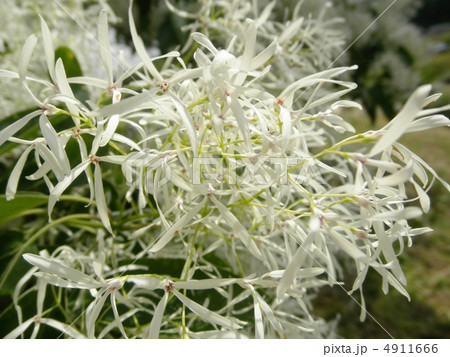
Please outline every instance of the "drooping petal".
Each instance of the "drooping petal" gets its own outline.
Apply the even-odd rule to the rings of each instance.
[[[163,232],[152,247],[150,248],[149,252],[156,252],[160,250],[170,242],[174,236],[176,232],[183,228],[185,228],[205,204],[207,199],[206,195],[201,202],[192,208],[179,219],[176,222]]]
[[[218,50],[212,43],[209,39],[209,38],[204,35],[204,34],[197,32],[195,32],[191,34],[191,37],[199,44],[207,49],[214,55],[218,54],[219,51]]]
[[[82,162],[74,168],[72,169],[71,173],[67,176],[55,186],[53,190],[52,189],[49,196],[48,209],[48,215],[50,220],[52,209],[56,203],[61,195],[70,184],[82,173],[91,162],[89,159],[83,162]]]
[[[232,111],[234,115],[246,146],[249,148],[251,147],[250,142],[249,124],[244,112],[237,99],[233,96],[231,99],[230,104],[230,108]]]
[[[239,281],[239,279],[225,279],[216,278],[212,279],[193,280],[183,281],[178,281],[173,283],[173,286],[179,289],[197,290],[210,289],[216,288],[233,284]]]
[[[255,338],[258,339],[264,339],[264,324],[262,316],[261,308],[259,302],[259,301],[256,296],[256,292],[255,292],[253,287],[251,287],[252,292],[253,296],[254,322],[255,320]]]
[[[46,145],[39,141],[35,143],[35,153],[37,154],[44,159],[45,163],[49,165],[50,169],[52,170],[56,177],[58,181],[62,181],[66,175],[62,167],[60,162],[53,153]]]
[[[50,149],[58,160],[66,176],[71,172],[69,160],[65,151],[62,143],[58,135],[45,114],[41,114],[39,121],[41,131]]]
[[[254,57],[251,62],[251,68],[253,69],[257,69],[265,64],[276,52],[276,51],[278,44],[276,39],[274,40],[273,40],[271,44]]]
[[[18,326],[12,331],[4,337],[2,338],[7,339],[14,339],[18,337],[26,331],[31,324],[35,322],[34,316],[24,322]]]
[[[331,228],[327,230],[330,238],[336,243],[336,245],[352,258],[358,261],[364,261],[368,262],[368,258],[356,245],[352,243],[342,235],[335,230]]]
[[[411,179],[413,175],[413,166],[414,162],[411,160],[406,166],[390,175],[385,176],[380,178],[375,177],[375,183],[380,186],[384,185],[393,187],[404,183]]]
[[[171,292],[187,307],[195,314],[202,319],[207,322],[225,327],[234,330],[241,329],[243,322],[233,318],[234,319],[224,317],[210,310],[190,299],[185,296],[174,288]]]
[[[29,253],[23,255],[24,259],[28,262],[34,266],[39,268],[43,272],[49,273],[69,280],[75,282],[80,282],[87,285],[91,286],[91,288],[97,288],[101,286],[101,284],[93,278],[79,271],[65,265],[60,262],[37,255]]]
[[[152,62],[148,55],[141,37],[138,35],[134,21],[133,16],[132,9],[133,1],[130,1],[129,10],[128,9],[129,25],[132,39],[136,52],[152,76],[159,81],[162,82],[163,78]]]
[[[197,155],[198,151],[198,140],[193,120],[191,116],[183,103],[174,95],[170,94],[170,96],[179,114],[183,124],[188,134],[191,144],[194,155]]]
[[[213,203],[215,204],[219,211],[223,220],[231,227],[232,227],[236,237],[240,239],[244,245],[249,251],[250,253],[260,260],[263,260],[263,256],[261,252],[257,246],[255,242],[250,236],[247,230],[237,218],[233,215],[231,211],[212,195],[210,198]]]
[[[74,95],[70,86],[68,82],[66,74],[63,63],[61,58],[58,58],[55,65],[55,80],[60,93],[70,98],[74,98]],[[71,103],[67,102],[66,104],[69,111],[73,114],[72,118],[76,126],[80,126],[80,121],[77,116],[79,112],[77,106]]]
[[[50,318],[41,318],[40,322],[57,330],[74,339],[84,339],[87,337],[81,333],[74,328],[72,326]]]
[[[416,191],[419,198],[419,201],[421,205],[422,209],[425,213],[428,213],[430,209],[430,199],[426,192],[414,181],[412,181]]]
[[[26,80],[26,74],[31,57],[34,51],[34,49],[37,43],[37,37],[33,34],[26,39],[19,58],[18,70],[20,79],[22,82]]]
[[[102,147],[108,144],[115,132],[119,123],[120,119],[119,115],[117,114],[112,116],[111,117],[108,121],[107,126],[105,131],[103,132],[102,137],[99,143],[99,146]]]
[[[148,334],[147,338],[151,339],[155,339],[159,338],[159,336],[162,320],[164,313],[165,308],[167,303],[169,294],[165,291],[163,296],[159,302],[154,312],[152,320],[149,326]]]
[[[113,84],[113,76],[112,59],[110,43],[109,38],[107,13],[106,9],[102,9],[99,15],[97,31],[98,29],[98,38],[100,50],[100,54],[108,76],[109,83]]]
[[[429,116],[418,119],[412,122],[408,127],[406,131],[406,133],[426,130],[434,128],[442,127],[446,126],[446,127],[450,126],[450,120],[446,117],[443,115],[431,115],[433,116]]]
[[[382,129],[379,132],[385,131],[377,142],[373,147],[367,156],[370,157],[374,156],[379,153],[399,139],[407,129],[409,125],[416,117],[423,106],[425,100],[431,89],[431,85],[424,85],[420,87],[413,93],[397,116]]]
[[[27,147],[20,157],[10,175],[8,179],[6,190],[6,200],[10,200],[14,199],[16,193],[19,180],[23,170],[24,166],[29,154],[34,147],[30,145],[31,146]]]
[[[257,301],[264,315],[269,321],[272,326],[277,333],[279,338],[285,338],[283,326],[281,324],[276,318],[273,310],[267,303],[258,293],[256,290],[254,293]]]
[[[131,282],[140,288],[145,289],[151,290],[162,289],[164,288],[164,286],[161,280],[161,279],[155,277],[141,276],[135,276],[130,278],[126,281]]]
[[[106,300],[110,293],[110,290],[101,290],[97,295],[96,299],[89,305],[86,311],[86,322],[87,338],[91,339],[95,338],[95,330],[96,322]]]
[[[58,287],[73,289],[93,289],[92,284],[86,284],[82,282],[76,282],[70,281],[48,273],[39,272],[35,272],[34,276],[42,280],[51,285]]]
[[[116,322],[122,335],[125,339],[128,339],[128,337],[125,331],[122,323],[120,317],[117,307],[116,302],[115,295],[117,292],[115,289],[110,295],[111,304],[113,312],[115,319]]]
[[[152,89],[150,90],[145,90],[141,93],[127,98],[116,103],[107,105],[99,110],[100,114],[106,117],[109,117],[115,114],[122,114],[122,113],[134,110],[139,109],[142,104],[146,104],[146,108],[157,108],[161,105],[156,101],[155,95],[158,89]]]
[[[309,234],[305,241],[300,246],[288,264],[282,277],[278,285],[277,290],[277,297],[281,298],[291,285],[296,277],[298,271],[303,264],[308,255],[310,254],[309,251],[310,246],[314,240],[319,230],[312,230]]]
[[[96,162],[94,173],[94,182],[95,198],[98,212],[101,220],[106,229],[114,236],[110,222],[108,214],[108,208],[106,202],[105,195],[103,187],[103,183],[100,165]]]
[[[0,145],[1,145],[12,137],[15,133],[21,129],[32,119],[42,113],[42,110],[36,110],[19,119],[7,127],[0,131]]]

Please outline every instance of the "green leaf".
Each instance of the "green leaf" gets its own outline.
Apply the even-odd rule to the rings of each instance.
[[[47,203],[48,197],[45,195],[34,193],[30,193],[26,194],[17,194],[13,200],[7,202],[5,195],[0,195],[0,225],[5,223],[15,218],[23,215],[29,210],[40,206]]]

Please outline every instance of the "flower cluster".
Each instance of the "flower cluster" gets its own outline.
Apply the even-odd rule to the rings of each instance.
[[[391,287],[408,297],[398,256],[413,237],[429,230],[411,227],[407,221],[430,209],[427,192],[435,178],[442,181],[426,163],[397,141],[404,133],[449,125],[447,118],[437,113],[442,109],[424,109],[439,97],[430,94],[430,85],[418,87],[395,118],[382,129],[359,134],[341,116],[344,108],[360,108],[359,104],[340,98],[356,86],[338,77],[356,67],[334,68],[307,75],[288,70],[292,63],[305,63],[301,48],[288,46],[298,34],[303,20],[294,20],[284,28],[265,26],[273,2],[260,15],[231,26],[223,16],[224,49],[203,33],[192,31],[191,38],[197,45],[192,66],[185,63],[177,50],[150,59],[135,27],[130,4],[129,17],[132,40],[141,62],[133,68],[112,59],[106,11],[100,12],[98,23],[99,52],[107,78],[83,77],[68,78],[60,58],[55,63],[53,40],[46,22],[41,18],[41,32],[49,79],[40,79],[26,74],[30,60],[38,40],[34,34],[27,38],[21,54],[18,73],[0,69],[0,76],[19,80],[38,108],[0,131],[0,146],[8,141],[22,145],[23,151],[9,177],[6,194],[9,200],[15,197],[22,171],[30,155],[34,155],[35,171],[25,179],[44,181],[48,191],[48,230],[67,237],[67,242],[51,252],[23,255],[33,267],[20,281],[13,296],[20,324],[6,337],[19,337],[33,325],[32,337],[37,336],[43,323],[72,338],[97,337],[153,338],[163,337],[222,338],[324,337],[333,333],[325,322],[315,317],[309,304],[314,289],[323,285],[340,285],[338,256],[344,256],[354,261],[357,276],[350,292],[360,291],[363,305],[363,282],[370,267],[381,275],[385,293]],[[89,214],[58,215],[58,208],[75,196],[89,205]],[[37,307],[35,316],[22,317],[21,299],[31,291],[37,290]],[[36,124],[41,135],[25,139],[20,137],[21,128]],[[90,94],[89,101],[80,100],[71,88],[73,84],[83,85]],[[46,307],[45,296],[53,292],[57,307]],[[299,104],[298,97],[309,87],[313,90]],[[319,49],[327,44],[319,39],[309,47]],[[262,48],[257,34],[268,39],[268,45]],[[30,83],[36,84],[40,91],[31,90]],[[410,205],[417,200],[422,208]]]
[[[106,8],[112,21],[117,21],[105,0],[95,2],[88,0],[77,1],[69,0],[54,1],[38,0],[22,0],[19,6],[15,0],[5,0],[0,2],[0,12],[2,16],[2,26],[3,30],[0,34],[0,57],[3,69],[17,71],[17,63],[23,43],[30,34],[40,30],[39,14],[45,14],[50,30],[59,34],[55,44],[55,48],[69,44],[75,48],[81,48],[92,49],[80,52],[78,58],[83,68],[90,74],[94,72],[96,67],[90,53],[94,52],[96,47],[93,43],[91,33],[95,28],[95,19],[100,9]],[[6,81],[0,88],[0,104],[2,108],[2,118],[15,113],[19,107],[21,110],[31,108],[33,103],[29,95],[23,91],[19,82],[10,80]],[[47,70],[44,62],[36,60],[31,62],[28,70],[30,74],[38,76]],[[84,27],[88,32],[80,31],[80,26]],[[68,19],[69,15],[73,17]]]

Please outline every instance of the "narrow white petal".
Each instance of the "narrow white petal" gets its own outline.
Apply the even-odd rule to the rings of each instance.
[[[406,182],[413,177],[413,168],[414,162],[411,160],[406,166],[390,175],[389,175],[379,178],[376,177],[375,180],[376,185],[381,186],[385,186],[383,185],[394,187],[392,186],[397,186]]]
[[[163,283],[162,283],[161,279],[153,277],[141,276],[135,276],[130,278],[126,281],[131,282],[140,288],[150,290],[163,289],[164,287]]]
[[[184,180],[173,171],[171,171],[170,177],[170,181],[176,186],[182,189],[183,191],[188,192],[192,192],[193,190],[192,186],[191,186]]]
[[[148,333],[148,337],[143,337],[145,338],[154,339],[158,339],[159,337],[160,330],[165,308],[167,303],[169,294],[165,291],[163,296],[159,302],[154,312],[152,320],[150,324]]]
[[[71,77],[67,79],[68,83],[71,84],[82,84],[90,86],[97,87],[104,89],[108,87],[109,85],[108,81],[98,78],[86,76],[81,76],[83,77]]]
[[[171,94],[171,98],[179,114],[185,128],[186,128],[191,144],[194,155],[197,155],[198,151],[198,141],[194,124],[193,120],[185,106],[176,96]]]
[[[193,332],[189,330],[187,333],[190,338],[197,339],[234,339],[232,340],[241,339],[248,339],[249,337],[243,334],[236,331],[229,331],[217,330],[207,331]]]
[[[257,69],[265,64],[276,52],[276,51],[278,44],[276,38],[270,45],[263,50],[256,56],[255,56],[251,62],[251,68],[253,69]]]
[[[107,105],[99,110],[100,114],[106,117],[109,117],[115,114],[122,114],[122,113],[135,110],[139,108],[139,106],[145,103],[147,108],[157,108],[161,105],[156,102],[155,95],[158,89],[153,89],[151,90],[144,90],[143,92],[120,101],[116,103]]]
[[[108,25],[107,12],[105,8],[100,11],[98,22],[98,39],[100,50],[101,57],[107,73],[108,77],[109,83],[113,83],[113,73],[111,51],[108,29]]]
[[[58,58],[55,65],[55,73],[56,83],[61,94],[65,95],[69,97],[74,98],[74,96],[71,88],[68,82],[65,70],[64,65],[61,58]]]
[[[203,68],[196,68],[192,69],[188,69],[181,71],[176,72],[171,78],[170,77],[169,83],[173,86],[178,83],[180,83],[188,79],[192,79],[199,78],[203,74],[204,70]]]
[[[36,142],[35,147],[36,153],[38,153],[50,167],[53,172],[59,181],[63,180],[66,176],[60,162],[49,148],[41,142]]]
[[[0,77],[11,78],[15,79],[19,79],[19,77],[18,73],[11,71],[3,69],[0,69]]]
[[[125,331],[120,318],[117,307],[116,302],[115,296],[117,292],[115,289],[110,295],[111,304],[113,312],[115,319],[116,322],[122,335],[125,339],[128,339],[128,337]]]
[[[113,133],[111,140],[114,141],[120,142],[138,151],[141,151],[141,148],[131,139],[123,135],[117,133]]]
[[[12,200],[15,196],[17,189],[18,184],[22,171],[27,159],[30,152],[33,148],[33,146],[28,146],[25,150],[20,157],[10,175],[8,179],[6,190],[6,200]]]
[[[258,339],[264,339],[264,324],[262,316],[261,309],[259,302],[259,301],[256,296],[256,293],[252,287],[253,303],[254,314],[255,330],[255,338]]]
[[[21,324],[3,338],[6,339],[14,339],[20,336],[24,332],[25,332],[30,325],[35,322],[35,319],[34,318],[30,318]]]
[[[22,128],[32,119],[42,113],[42,110],[36,110],[19,119],[7,127],[0,131],[0,145],[1,145],[8,140],[18,131]]]
[[[71,326],[51,318],[41,318],[41,323],[49,326],[52,327],[68,336],[74,339],[85,339],[86,337],[78,331]]]
[[[224,317],[202,306],[190,299],[185,296],[174,288],[171,292],[187,307],[195,314],[199,316],[202,319],[212,324],[216,324],[234,330],[242,328],[241,324],[244,322],[237,320]]]
[[[250,147],[250,139],[249,126],[248,121],[243,110],[238,101],[235,97],[231,98],[230,108],[232,111],[234,115],[243,138],[247,147]]]
[[[109,295],[109,291],[103,291],[99,298],[98,295],[95,300],[89,305],[86,311],[86,322],[87,338],[91,339],[95,338],[95,331],[96,321],[106,300]]]
[[[274,329],[277,333],[279,338],[285,338],[284,331],[284,330],[280,322],[276,318],[273,310],[259,294],[255,291],[255,295],[261,309],[264,314],[267,318]]]
[[[372,221],[397,220],[406,219],[406,220],[420,217],[422,214],[421,208],[417,207],[406,207],[406,208],[398,210],[384,212],[378,213],[372,216],[366,218]]]
[[[443,106],[434,108],[426,109],[421,110],[418,114],[417,117],[421,117],[428,116],[435,114],[444,112],[450,110],[450,104],[448,104]],[[424,105],[425,106],[426,104],[426,100]]]
[[[253,20],[249,19],[246,19],[246,24],[247,26],[246,31],[244,52],[241,58],[241,63],[240,68],[241,72],[237,76],[235,81],[235,85],[239,86],[243,84],[246,78],[247,74],[246,72],[250,70],[252,66],[252,62],[254,55],[256,43],[256,26]]]
[[[419,199],[422,209],[425,213],[428,213],[430,209],[430,199],[426,192],[414,181],[412,181],[418,195]]]
[[[289,143],[289,140],[291,136],[291,131],[292,127],[291,120],[292,120],[291,116],[290,111],[285,108],[284,106],[280,106],[280,117],[282,124],[282,142],[281,149],[284,153]]]
[[[192,280],[187,281],[183,281],[173,282],[173,286],[179,289],[198,290],[207,289],[211,289],[229,285],[233,284],[239,281],[238,279],[227,279],[213,278],[215,279]]]
[[[68,97],[74,98],[72,90],[68,82],[63,63],[61,59],[62,58],[58,58],[55,65],[55,81],[60,92],[62,94]],[[79,111],[76,105],[70,103],[66,103],[67,107],[72,114],[75,114],[72,117],[76,126],[79,126],[80,120],[76,116],[79,112]]]
[[[329,236],[336,244],[336,245],[352,258],[355,260],[362,261],[368,261],[368,257],[354,244],[339,233],[336,231],[332,229],[328,229],[327,231],[329,235]]]
[[[38,280],[37,285],[37,290],[36,307],[37,315],[39,316],[42,314],[44,301],[46,294],[47,284],[48,283],[42,280]]]
[[[59,277],[48,273],[38,272],[34,273],[34,274],[37,278],[42,280],[51,285],[53,285],[59,287],[67,288],[86,289],[91,289],[93,288],[92,284],[87,284],[80,282],[73,282]]]
[[[170,11],[178,16],[185,18],[196,20],[200,14],[192,14],[172,5],[169,0],[165,0],[166,7],[167,6],[170,10]]]
[[[163,232],[163,234],[159,237],[154,245],[150,248],[149,252],[156,252],[160,250],[166,246],[170,242],[174,236],[176,232],[186,227],[194,217],[204,206],[206,202],[207,197],[206,195],[200,203],[193,207],[179,219],[171,226]]]
[[[82,173],[91,162],[89,159],[88,159],[75,167],[68,176],[64,177],[64,179],[58,183],[50,193],[49,197],[48,208],[48,214],[50,218],[54,206],[59,199],[59,198],[66,188]]]
[[[18,67],[19,71],[19,76],[21,81],[25,81],[26,77],[26,74],[31,57],[33,53],[38,40],[36,36],[32,33],[26,40],[21,52],[19,59],[19,63]]]
[[[300,79],[286,87],[278,97],[283,100],[286,107],[290,107],[292,106],[294,94],[298,89],[314,85],[330,79],[346,72],[346,71],[353,70],[357,69],[357,66],[353,66],[349,67],[340,67],[327,70],[310,75]],[[342,82],[337,81],[338,84]]]
[[[159,81],[162,82],[163,78],[152,62],[148,55],[142,40],[138,34],[135,25],[133,17],[132,8],[133,1],[130,1],[129,9],[128,13],[129,21],[129,25],[133,43],[135,47],[137,53],[152,76]]]
[[[308,255],[310,254],[309,251],[310,246],[314,240],[318,232],[317,230],[312,230],[309,234],[307,238],[300,247],[299,247],[289,263],[288,264],[282,277],[278,285],[277,290],[277,297],[281,298],[291,285],[296,277],[298,271],[303,264]]]
[[[112,137],[115,132],[120,120],[120,118],[118,114],[112,116],[111,117],[108,121],[106,129],[103,133],[100,141],[99,146],[102,147],[108,144]]]
[[[58,160],[66,176],[71,172],[69,160],[62,144],[58,135],[45,114],[41,114],[39,121],[40,128],[43,135],[46,140],[47,144],[50,148],[50,149]]]
[[[43,40],[45,56],[48,70],[51,78],[54,82],[55,78],[55,66],[54,68],[55,60],[55,53],[52,39],[50,31],[44,19],[40,15],[41,24],[41,28]]]
[[[287,26],[282,33],[279,38],[279,43],[282,44],[289,41],[294,36],[298,35],[299,31],[300,28],[303,23],[304,19],[303,17],[300,17]]]
[[[431,85],[424,85],[420,87],[413,93],[397,116],[382,129],[386,131],[373,147],[367,156],[371,157],[379,153],[394,143],[398,139],[400,138],[407,129],[410,123],[415,119],[422,108],[425,100],[431,89]]]
[[[389,264],[391,264],[391,270],[398,279],[404,284],[406,284],[406,279],[400,265],[397,257],[394,250],[391,239],[389,237],[385,232],[384,225],[382,221],[373,221],[373,227],[375,231],[377,238],[386,261]],[[416,207],[413,207],[418,209],[420,212],[420,209]]]
[[[408,127],[406,131],[407,133],[421,131],[439,127],[446,127],[450,126],[450,120],[446,117],[443,115],[431,115],[433,116],[429,116],[422,118],[418,119],[412,122]]]
[[[217,49],[207,37],[203,34],[198,32],[195,32],[191,34],[191,37],[199,44],[207,49],[214,55],[215,55],[219,52]]]
[[[241,223],[232,213],[229,209],[225,206],[212,195],[210,198],[215,205],[218,209],[220,213],[222,218],[233,230],[236,237],[239,238],[252,255],[261,260],[265,259],[254,241],[249,234],[247,230]]]
[[[95,198],[98,212],[101,220],[106,229],[114,236],[110,222],[108,214],[108,208],[106,203],[101,172],[100,165],[95,163],[94,178],[94,182]]]
[[[91,288],[98,288],[101,284],[93,278],[79,271],[69,267],[55,260],[48,259],[44,257],[34,254],[28,253],[23,255],[24,259],[31,264],[39,268],[43,272],[56,275],[63,278],[70,280],[74,282],[80,282],[85,284],[91,286]]]

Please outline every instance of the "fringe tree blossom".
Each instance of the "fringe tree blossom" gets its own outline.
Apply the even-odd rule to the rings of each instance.
[[[91,75],[97,71],[97,59],[91,56],[96,47],[90,34],[95,30],[96,22],[94,21],[102,7],[110,14],[110,19],[114,22],[118,21],[106,1],[100,0],[95,2],[87,0],[76,1],[68,0],[51,1],[43,0],[23,0],[19,3],[14,0],[2,0],[0,4],[0,12],[2,16],[2,31],[0,35],[0,59],[2,69],[17,71],[17,62],[24,42],[29,35],[40,30],[40,23],[39,14],[45,15],[49,30],[53,34],[58,33],[58,38],[55,38],[55,48],[69,44],[74,48],[85,48],[76,55],[84,70]],[[0,104],[2,108],[2,118],[15,113],[18,108],[27,109],[33,105],[31,98],[21,87],[20,82],[8,80],[0,88]],[[44,61],[35,60],[30,63],[29,72],[30,76],[39,76],[47,69]],[[80,25],[84,27],[88,32],[80,31]],[[68,13],[77,21],[70,19]]]
[[[18,73],[2,70],[0,76],[19,80],[39,108],[0,131],[0,142],[19,143],[24,150],[11,174],[6,192],[9,200],[15,196],[25,162],[33,151],[36,171],[25,178],[44,181],[48,189],[48,216],[64,209],[64,202],[58,203],[64,192],[74,192],[90,205],[91,221],[69,220],[66,228],[58,228],[56,219],[49,227],[66,236],[68,241],[51,252],[27,253],[22,257],[33,266],[15,287],[14,302],[18,315],[18,326],[5,337],[31,336],[36,338],[43,323],[72,338],[93,337],[154,338],[162,337],[221,338],[329,337],[332,333],[331,326],[313,315],[310,300],[318,286],[341,286],[338,257],[343,255],[355,263],[356,277],[350,294],[359,290],[364,318],[363,281],[370,268],[382,276],[382,289],[386,294],[391,286],[409,299],[398,256],[416,235],[429,231],[425,228],[413,228],[408,221],[430,210],[427,192],[436,178],[449,188],[425,162],[397,141],[404,133],[449,125],[447,118],[437,113],[444,108],[424,109],[437,98],[428,85],[417,88],[395,118],[381,130],[357,134],[341,115],[342,109],[361,106],[342,97],[357,85],[338,79],[356,66],[336,68],[297,77],[287,84],[286,76],[278,76],[289,57],[303,61],[303,53],[284,48],[300,27],[301,20],[295,20],[285,28],[264,26],[272,3],[256,17],[227,28],[224,48],[205,33],[193,31],[190,38],[198,45],[192,65],[186,65],[178,51],[150,59],[135,28],[130,6],[130,27],[135,49],[143,63],[130,68],[116,67],[111,59],[106,13],[100,11],[98,27],[101,60],[105,68],[106,78],[84,77],[67,79],[61,61],[52,59],[52,38],[42,20],[43,43],[50,78],[40,79],[27,74],[28,63],[39,41],[32,34],[24,44]],[[31,289],[37,291],[36,315],[23,319],[21,301]],[[78,99],[70,87],[75,83],[84,85],[92,95],[86,103]],[[21,130],[36,121],[40,134],[32,140],[20,139]],[[57,290],[59,315],[45,304],[45,295]],[[46,96],[41,102],[29,84],[38,82]],[[295,100],[306,88],[314,88],[301,104]],[[258,33],[268,38],[268,45],[262,48]],[[69,147],[77,147],[77,155],[69,154]],[[232,1],[228,6],[249,3]]]

